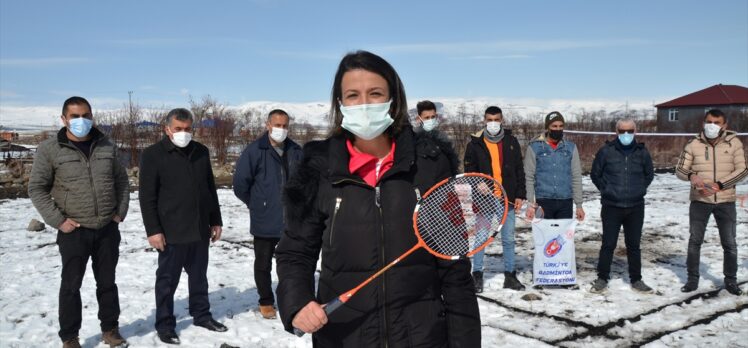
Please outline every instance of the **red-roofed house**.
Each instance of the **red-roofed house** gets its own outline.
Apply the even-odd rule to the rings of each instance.
[[[656,105],[658,132],[700,132],[703,127],[703,119],[707,111],[714,108],[722,110],[728,117],[728,128],[742,132],[746,131],[745,127],[748,126],[748,88],[736,85],[726,85],[718,84],[696,92]]]

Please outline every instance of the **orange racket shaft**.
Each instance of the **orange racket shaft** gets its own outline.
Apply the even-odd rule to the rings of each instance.
[[[326,315],[328,316],[344,304],[361,289],[382,274],[415,251],[424,246],[423,242],[419,238],[419,242],[410,249],[397,258],[392,261],[387,265],[354,288],[342,294],[334,299],[323,305]],[[294,328],[294,332],[298,337],[302,337],[305,333],[297,328]]]

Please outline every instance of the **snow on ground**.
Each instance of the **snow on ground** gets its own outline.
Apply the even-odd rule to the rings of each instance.
[[[486,289],[479,297],[484,347],[549,346],[589,346],[612,347],[638,345],[654,347],[707,346],[733,347],[748,346],[748,296],[735,297],[722,290],[722,251],[714,221],[710,224],[702,251],[702,276],[699,290],[684,295],[678,290],[686,279],[685,254],[688,237],[688,184],[669,174],[657,175],[648,195],[642,246],[644,280],[658,291],[653,295],[644,295],[632,292],[629,282],[622,234],[612,268],[610,287],[606,294],[591,294],[588,287],[594,278],[601,237],[599,196],[589,180],[585,177],[587,221],[578,226],[576,243],[579,289],[530,289],[520,293],[503,289],[503,266],[499,240],[489,247],[486,265]],[[187,308],[186,273],[175,296],[177,330],[185,347],[219,347],[222,343],[244,347],[311,347],[310,336],[299,338],[284,332],[279,320],[263,320],[259,314],[252,270],[253,255],[247,209],[228,189],[220,189],[219,194],[225,224],[224,239],[212,245],[208,274],[212,312],[215,318],[230,327],[227,333],[213,333],[192,325]],[[57,297],[60,278],[60,260],[55,241],[57,231],[29,232],[25,230],[30,218],[39,218],[29,199],[0,200],[0,345],[4,347],[58,346]],[[154,284],[157,255],[147,244],[136,194],[132,193],[129,216],[120,227],[122,235],[117,281],[120,293],[120,329],[133,347],[152,347],[162,345],[154,333]],[[95,283],[89,271],[81,289],[84,308],[80,337],[84,347],[102,347],[96,311]],[[517,269],[521,282],[531,285],[532,243],[529,225],[518,221]],[[748,207],[738,207],[739,283],[748,291]],[[529,292],[539,295],[540,301],[525,301],[520,298]],[[740,195],[748,193],[748,183],[738,187]]]

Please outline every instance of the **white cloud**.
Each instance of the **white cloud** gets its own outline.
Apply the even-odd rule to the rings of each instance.
[[[474,42],[452,42],[387,45],[376,48],[376,51],[395,53],[439,53],[462,54],[480,56],[485,55],[477,52],[532,52],[553,51],[574,49],[648,45],[653,42],[641,39],[610,39],[608,40],[509,40]]]
[[[507,55],[483,55],[465,56],[453,57],[449,59],[456,60],[492,60],[515,59],[522,59],[531,58],[532,56],[524,54],[511,54]]]
[[[192,46],[196,45],[235,44],[247,44],[251,42],[245,38],[222,37],[198,37],[178,38],[180,37],[168,38],[163,37],[161,38],[141,38],[119,39],[113,39],[101,41],[100,43],[117,46],[125,46],[130,47],[137,46],[141,47],[146,46]]]
[[[26,58],[4,59],[0,59],[0,66],[13,67],[42,67],[73,64],[78,64],[90,62],[91,59],[79,57],[49,57],[45,58]]]
[[[0,90],[0,98],[12,99],[24,97],[21,95],[11,90]]]

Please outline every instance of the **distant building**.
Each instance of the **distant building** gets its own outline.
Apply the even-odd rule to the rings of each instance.
[[[15,141],[18,140],[19,136],[19,134],[15,132],[5,131],[1,131],[0,134],[0,139],[3,139],[9,142]]]
[[[702,129],[702,122],[706,112],[711,109],[716,108],[722,110],[730,119],[730,125],[742,127],[748,117],[748,88],[736,85],[726,85],[718,84],[696,92],[656,105],[657,111],[657,126],[659,132],[681,132],[696,133]],[[729,128],[736,129],[734,126]]]

